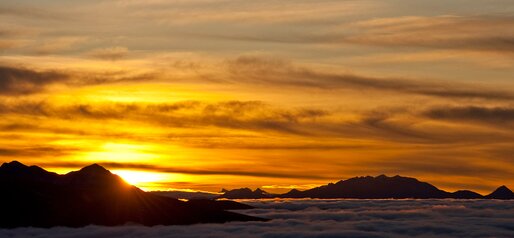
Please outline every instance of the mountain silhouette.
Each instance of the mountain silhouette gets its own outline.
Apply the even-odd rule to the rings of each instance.
[[[0,189],[3,193],[0,197],[1,210],[0,221],[0,227],[9,228],[26,226],[43,227],[63,226],[78,227],[92,224],[109,226],[136,223],[149,226],[156,225],[166,225],[204,223],[218,223],[232,221],[263,221],[264,219],[248,216],[225,210],[244,209],[252,208],[250,206],[229,201],[220,201],[198,200],[185,202],[173,198],[147,193],[134,186],[128,184],[118,176],[99,165],[94,164],[64,175],[53,173],[36,166],[28,166],[16,161],[0,165]]]
[[[334,184],[333,183],[304,191],[300,192],[295,192],[295,194],[287,193],[280,197],[289,197],[332,198],[359,198],[363,199],[402,198],[444,198],[449,196],[449,193],[441,190],[430,184],[411,178],[398,176],[388,177],[384,175],[374,177],[369,176],[363,177],[357,177],[346,180],[342,180]]]
[[[202,199],[214,199],[216,198],[220,195],[216,193],[205,192],[189,191],[150,191],[150,193],[162,196],[165,196],[180,199],[189,199],[187,200],[195,199],[193,200]]]
[[[485,197],[482,195],[472,191],[468,190],[458,190],[460,191],[453,192],[451,196],[451,198],[462,199],[480,199]]]
[[[227,190],[224,189],[221,191],[225,193],[218,198],[235,199],[257,199],[268,198],[277,197],[275,196],[277,195],[268,193],[260,189],[259,188],[253,191],[251,189],[247,188],[239,188],[241,189]]]
[[[419,199],[440,199],[444,198],[463,199],[514,199],[514,195],[507,187],[503,186],[499,188],[494,192],[487,196],[483,196],[475,192],[467,190],[460,190],[452,193],[440,189],[428,183],[420,181],[414,178],[404,177],[398,175],[391,177],[385,175],[381,175],[376,177],[369,176],[361,177],[356,177],[325,185],[303,191],[293,189],[286,193],[282,194],[271,194],[259,189],[253,191],[248,188],[229,190],[223,190],[224,194],[219,197],[226,198],[251,199],[256,198],[318,198],[323,199],[342,198],[365,199],[404,199],[408,198]]]
[[[503,185],[498,188],[490,194],[485,196],[486,198],[493,199],[514,199],[514,193],[509,189],[505,186]]]

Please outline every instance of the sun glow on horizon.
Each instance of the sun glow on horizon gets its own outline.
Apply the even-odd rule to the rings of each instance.
[[[158,187],[159,182],[170,182],[175,181],[179,179],[180,175],[168,173],[163,173],[144,171],[124,169],[115,169],[110,172],[119,176],[128,183],[132,185],[136,186],[144,190],[153,190],[149,188],[152,188]]]
[[[115,162],[119,161],[122,162],[133,162],[150,161],[158,159],[161,156],[153,151],[156,149],[149,145],[143,145],[123,143],[118,143],[108,142],[101,145],[98,149],[87,152],[80,156],[82,160],[95,161],[99,158],[109,158],[110,161]]]
[[[270,192],[282,193],[294,189],[303,190],[356,176],[387,174],[414,177],[449,191],[465,189],[486,193],[502,184],[514,188],[514,56],[510,39],[514,38],[514,5],[505,0],[489,1],[470,0],[463,4],[450,4],[446,1],[424,1],[414,5],[405,0],[397,1],[219,1],[194,0],[184,1],[61,1],[38,1],[2,0],[0,9],[9,9],[1,17],[0,30],[0,162],[17,161],[65,174],[96,163],[121,176],[128,182],[145,190],[191,189],[197,191],[216,191],[241,187],[262,188]]]

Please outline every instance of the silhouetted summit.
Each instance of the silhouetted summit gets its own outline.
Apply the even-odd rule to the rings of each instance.
[[[78,173],[91,174],[111,174],[110,171],[99,165],[95,163],[96,164],[94,164],[84,167],[78,171],[77,171]],[[72,173],[74,173],[73,171]]]
[[[249,208],[248,206],[232,202],[224,202],[201,200],[196,200],[192,202],[185,202],[170,198],[147,193],[134,186],[129,185],[118,176],[111,173],[100,165],[94,164],[73,172],[64,175],[48,172],[37,166],[27,166],[15,161],[0,166],[0,188],[2,192],[0,199],[1,208],[0,221],[0,227],[11,227],[30,226],[41,227],[64,226],[83,226],[91,224],[104,225],[121,225],[129,222],[147,225],[158,225],[187,224],[213,222],[242,221],[254,221],[262,219],[231,212],[224,210]]]
[[[5,170],[12,170],[10,171],[18,170],[20,171],[25,169],[29,167],[23,164],[18,161],[11,161],[13,162],[3,163],[0,167],[0,169]]]
[[[504,185],[502,185],[490,194],[484,197],[494,199],[514,199],[514,193]]]
[[[258,199],[275,197],[277,195],[271,194],[270,194],[260,189],[257,189],[253,191],[249,188],[242,188],[238,189],[230,190],[223,189],[222,192],[224,191],[224,194],[220,196],[220,198],[237,199]]]
[[[439,189],[432,185],[427,183],[418,181],[417,179],[399,176],[389,177],[383,175],[375,177],[368,176],[364,177],[357,177],[346,180],[342,180],[334,184],[330,184],[305,191],[285,194],[283,197],[299,197],[322,198],[364,198],[368,199],[389,198],[441,198],[448,197],[448,193]]]
[[[417,199],[440,198],[471,199],[491,198],[502,199],[514,199],[512,192],[504,186],[501,187],[491,194],[485,197],[475,192],[467,190],[460,190],[453,193],[441,190],[434,186],[428,183],[420,181],[414,178],[404,177],[398,175],[391,177],[384,175],[380,175],[376,177],[368,176],[356,177],[344,180],[303,191],[293,189],[287,193],[278,195],[265,192],[259,189],[252,192],[249,188],[226,191],[221,197],[230,198],[250,199],[255,198],[271,198],[275,197],[284,198],[345,198],[368,199],[386,199],[391,198],[396,199],[413,198]],[[262,191],[258,193],[255,191]],[[265,194],[266,196],[260,195]]]
[[[0,172],[7,173],[12,173],[25,174],[29,173],[36,174],[48,173],[48,172],[41,168],[37,166],[27,166],[17,161],[13,161],[8,163],[3,163],[0,167]]]
[[[483,198],[483,196],[475,192],[468,190],[460,190],[452,193],[452,198],[463,199],[478,199]]]

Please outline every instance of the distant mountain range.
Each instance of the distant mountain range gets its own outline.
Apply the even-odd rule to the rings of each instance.
[[[36,166],[28,166],[14,161],[0,165],[0,212],[0,228],[9,228],[30,226],[35,227],[69,226],[76,227],[93,224],[110,226],[131,223],[146,225],[165,225],[207,223],[218,223],[232,221],[264,221],[265,219],[244,215],[226,210],[249,209],[253,207],[243,204],[226,200],[214,200],[218,198],[239,199],[281,198],[321,198],[325,199],[338,198],[373,199],[394,199],[413,198],[418,199],[441,198],[466,199],[514,199],[514,193],[503,185],[490,194],[484,196],[473,191],[465,190],[446,192],[430,184],[413,178],[397,176],[357,177],[302,191],[294,189],[284,194],[272,194],[260,189],[252,190],[248,188],[229,190],[223,190],[222,194],[175,192],[145,192],[134,186],[128,184],[119,177],[99,165],[94,164],[64,175],[53,173]],[[189,198],[201,197],[209,199],[192,199],[184,202],[172,196]]]
[[[155,194],[157,195],[175,198],[180,199],[215,199],[219,197],[221,195],[218,193],[201,192],[191,191],[150,191],[149,193]]]
[[[5,228],[24,227],[28,226],[37,227],[67,226],[74,227],[84,226],[92,224],[109,226],[130,223],[136,223],[144,225],[164,225],[206,223],[218,223],[232,221],[264,221],[265,219],[243,215],[225,210],[248,209],[253,207],[247,205],[231,201],[199,200],[182,201],[173,198],[147,193],[134,186],[128,184],[120,178],[99,165],[94,164],[64,175],[53,173],[36,166],[28,166],[15,161],[0,165],[0,210],[0,227]]]
[[[500,187],[490,194],[485,196],[469,190],[461,190],[454,192],[450,192],[444,191],[428,183],[419,181],[413,178],[398,176],[390,177],[383,175],[375,177],[368,176],[362,177],[356,177],[329,184],[303,191],[294,189],[284,194],[272,194],[260,189],[252,190],[248,188],[243,188],[231,190],[222,190],[223,194],[218,198],[237,199],[251,199],[274,198],[313,198],[328,199],[341,198],[364,199],[404,199],[408,198],[419,199],[442,198],[465,199],[514,199],[514,193],[505,186]]]

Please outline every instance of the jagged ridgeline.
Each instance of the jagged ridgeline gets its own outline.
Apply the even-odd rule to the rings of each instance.
[[[448,192],[440,189],[428,183],[420,181],[414,178],[398,176],[389,177],[384,175],[375,177],[367,176],[348,179],[303,191],[294,189],[284,194],[272,194],[260,189],[252,190],[248,188],[235,189],[231,190],[223,190],[224,194],[220,196],[221,198],[236,199],[251,199],[274,198],[311,198],[330,199],[337,198],[372,199],[404,199],[408,198],[419,199],[443,199],[447,198],[458,199],[514,199],[514,193],[505,186],[500,187],[490,194],[484,196],[478,193],[467,190],[461,190],[454,192]]]
[[[35,227],[69,226],[74,227],[84,226],[92,224],[111,226],[129,223],[136,223],[144,225],[164,225],[206,223],[219,223],[233,221],[266,221],[263,219],[244,215],[226,210],[249,209],[253,207],[247,205],[231,201],[198,200],[182,201],[173,198],[147,193],[134,186],[128,184],[119,177],[99,165],[94,164],[64,175],[53,173],[36,166],[27,166],[15,161],[8,163],[4,163],[0,168],[0,188],[2,192],[0,199],[1,208],[0,219],[0,227],[9,228],[30,226]]]

